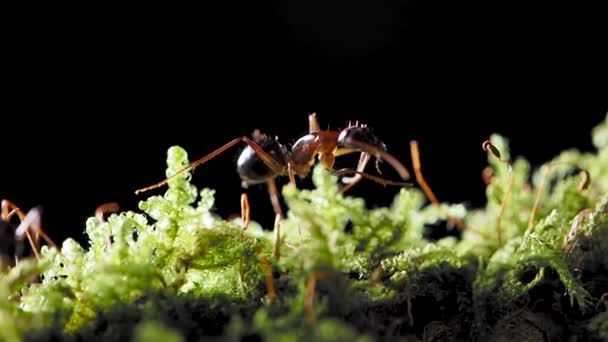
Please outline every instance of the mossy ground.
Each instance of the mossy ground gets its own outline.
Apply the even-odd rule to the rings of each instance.
[[[274,232],[253,222],[245,232],[238,221],[227,221],[213,214],[214,189],[198,189],[190,183],[188,172],[172,180],[164,196],[153,196],[140,203],[141,213],[123,212],[111,215],[106,223],[90,217],[85,228],[90,242],[85,247],[68,238],[59,251],[43,246],[41,260],[26,259],[0,275],[0,341],[62,340],[73,341],[107,340],[162,341],[210,340],[329,341],[451,341],[556,340],[579,341],[608,340],[608,118],[591,132],[597,150],[588,154],[569,149],[535,170],[524,158],[513,159],[510,166],[489,153],[488,162],[493,174],[487,188],[487,204],[484,208],[468,209],[459,204],[442,204],[443,210],[429,204],[419,188],[402,188],[390,207],[367,209],[365,199],[339,194],[339,180],[318,167],[313,170],[314,190],[299,190],[287,184],[282,192],[289,210],[281,226],[280,259],[273,252]],[[446,213],[464,221],[469,228],[460,236],[430,240],[424,237],[429,226],[446,219]],[[189,162],[185,151],[177,146],[168,150],[168,176]],[[507,140],[495,135],[491,140],[505,160],[510,160]],[[310,296],[310,278],[317,279],[314,296]],[[582,189],[579,182],[588,176],[590,182]],[[274,297],[267,280],[272,274]]]

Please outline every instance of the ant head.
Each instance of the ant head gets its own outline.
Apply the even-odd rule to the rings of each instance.
[[[384,143],[373,134],[372,129],[365,125],[359,125],[358,123],[355,125],[350,125],[346,128],[341,131],[338,138],[338,144],[345,147],[352,147],[356,148],[355,143],[362,143],[376,147],[386,151],[386,147]]]

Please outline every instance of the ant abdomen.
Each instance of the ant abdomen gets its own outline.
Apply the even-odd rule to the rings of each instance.
[[[245,186],[264,183],[278,175],[260,158],[252,147],[248,145],[241,153],[237,162],[237,171]],[[252,136],[254,142],[258,144],[267,154],[279,164],[283,165],[287,163],[288,151],[277,139],[262,133],[258,130],[255,130]]]
[[[338,144],[343,147],[353,148],[358,149],[360,145],[357,143],[362,143],[376,147],[386,151],[386,145],[379,139],[375,136],[370,128],[366,126],[351,126],[341,131],[341,132],[338,138]]]

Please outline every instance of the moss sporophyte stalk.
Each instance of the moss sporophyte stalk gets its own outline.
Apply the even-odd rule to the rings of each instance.
[[[599,341],[608,340],[608,116],[591,133],[595,149],[592,153],[568,149],[536,168],[522,157],[510,157],[507,138],[494,134],[484,146],[488,153],[486,205],[472,210],[461,204],[437,203],[433,206],[419,187],[401,187],[390,206],[369,209],[364,198],[341,193],[339,179],[319,165],[312,170],[313,189],[299,189],[288,183],[280,191],[288,209],[280,223],[279,244],[272,229],[252,221],[244,231],[240,220],[226,221],[212,211],[216,189],[199,189],[191,183],[189,170],[171,179],[164,194],[151,196],[139,203],[140,212],[124,211],[111,214],[105,221],[92,216],[86,223],[87,246],[67,238],[58,249],[42,246],[39,258],[23,258],[3,270],[0,277],[0,341],[67,340],[95,340],[172,341],[205,340],[239,341],[249,339],[276,341],[394,341],[396,336],[405,341],[465,341],[548,340]],[[463,222],[462,235],[431,240],[426,233],[431,226],[449,218]],[[189,164],[186,151],[176,145],[168,150],[167,176]]]

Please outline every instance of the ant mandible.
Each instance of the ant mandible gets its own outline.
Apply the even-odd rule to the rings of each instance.
[[[8,259],[12,254],[15,264],[19,262],[19,258],[24,256],[24,249],[22,241],[27,237],[35,257],[39,259],[40,257],[37,244],[40,235],[51,246],[58,249],[56,245],[41,228],[41,220],[42,208],[39,206],[32,209],[25,213],[11,201],[5,199],[1,201],[0,218],[0,260],[0,265],[11,264]],[[11,220],[15,213],[18,217],[20,222],[16,229]],[[34,230],[36,238],[32,238],[29,230]]]
[[[240,142],[244,142],[248,145],[241,153],[237,162],[237,171],[243,182],[243,186],[266,183],[275,213],[283,217],[282,211],[279,203],[275,179],[279,176],[288,176],[292,184],[296,185],[295,176],[302,178],[307,177],[317,157],[324,167],[332,174],[339,176],[350,174],[355,176],[342,178],[346,185],[339,191],[344,192],[351,188],[364,177],[384,185],[412,186],[411,183],[392,181],[365,173],[364,169],[372,156],[376,158],[376,168],[380,174],[378,164],[383,160],[387,161],[397,172],[403,180],[408,180],[410,175],[406,167],[393,156],[387,152],[385,144],[374,135],[369,127],[357,123],[339,131],[331,130],[321,130],[315,112],[309,116],[309,132],[294,143],[290,150],[275,137],[268,136],[256,129],[252,135],[252,139],[246,136],[235,138],[216,150],[184,167],[171,176],[160,182],[150,186],[136,190],[136,194],[160,187],[176,176],[186,171],[191,170],[217,156]],[[360,151],[360,158],[356,169],[346,168],[338,170],[333,169],[335,158],[341,156]],[[242,202],[247,202],[246,195],[242,197]]]

